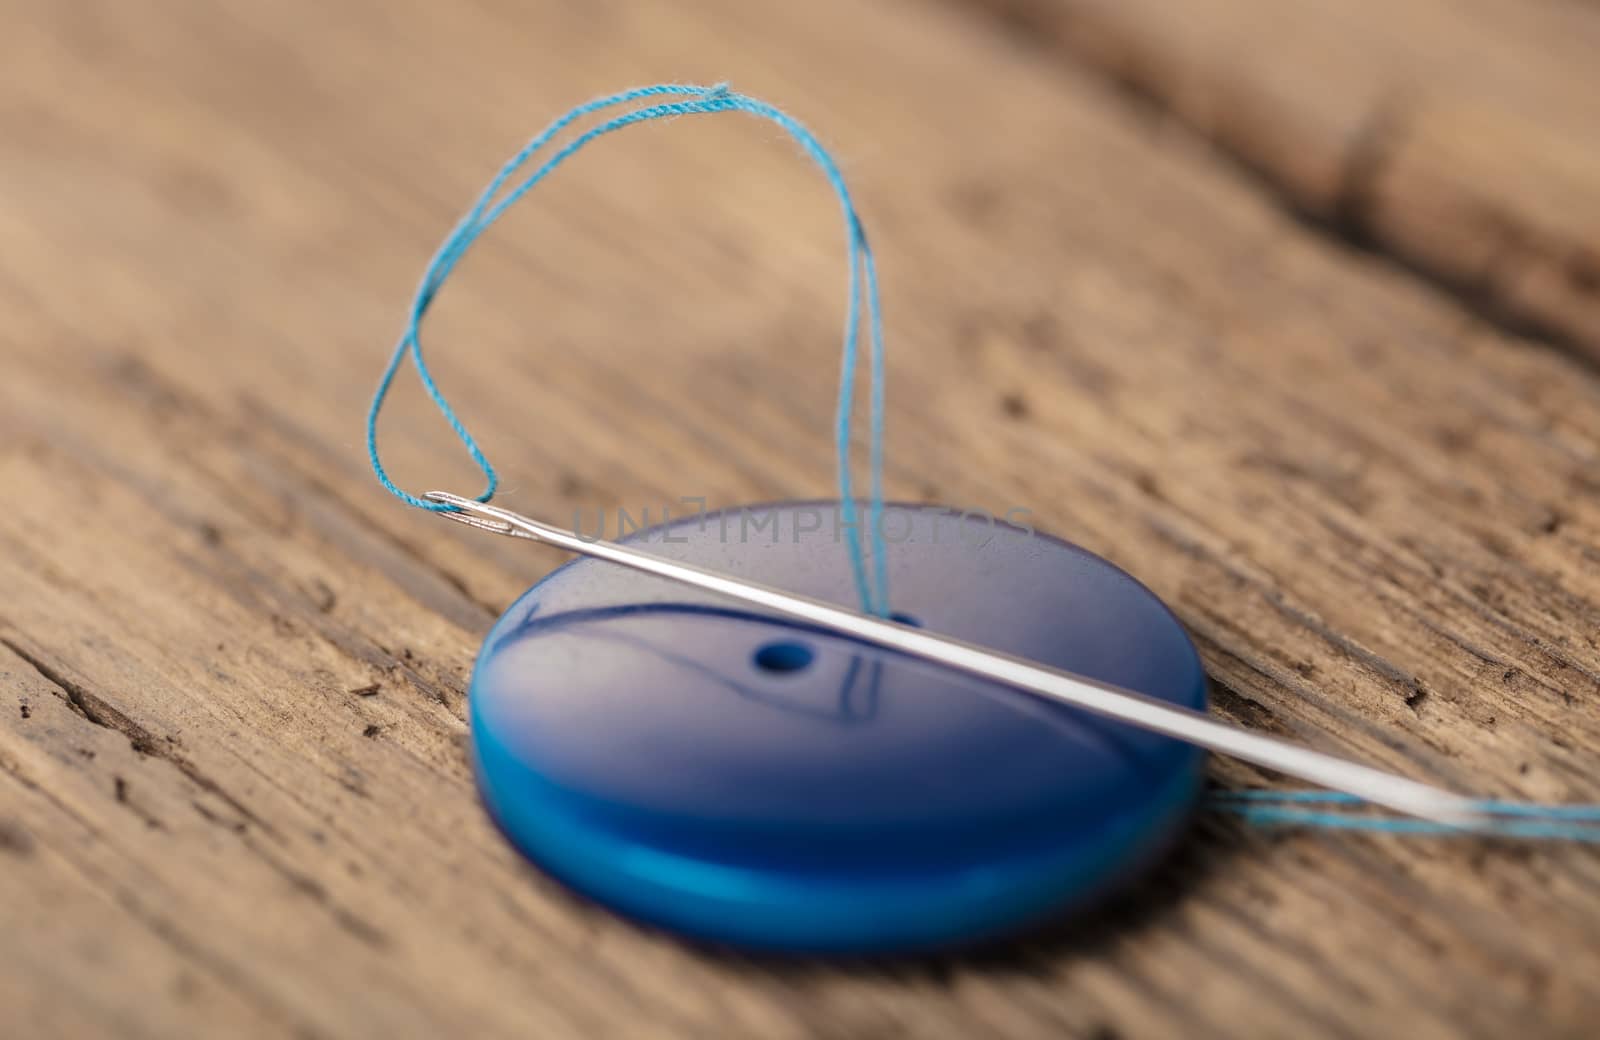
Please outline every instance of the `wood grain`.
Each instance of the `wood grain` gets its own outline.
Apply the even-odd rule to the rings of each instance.
[[[1600,39],[1600,9],[1591,3],[1490,0],[1315,0],[1287,5],[1264,0],[1201,0],[1176,6],[1156,0],[965,0],[1007,18],[1028,37],[1083,62],[1202,133],[1299,209],[1328,223],[1337,233],[1394,256],[1489,318],[1551,339],[1593,360],[1600,359],[1600,100],[1592,86]]]
[[[1126,565],[1172,604],[1203,649],[1221,715],[1448,784],[1509,797],[1600,800],[1600,377],[1569,355],[1509,334],[1448,293],[1285,213],[1276,195],[1199,140],[976,12],[946,5],[775,4],[243,3],[14,0],[0,46],[0,474],[10,498],[0,522],[0,1036],[1472,1037],[1585,1035],[1600,1009],[1600,859],[1592,849],[1267,831],[1208,817],[1157,875],[1094,918],[993,953],[897,964],[771,964],[689,950],[574,900],[514,855],[480,811],[464,761],[464,689],[475,646],[497,612],[558,559],[407,511],[374,485],[359,440],[366,399],[428,253],[496,165],[551,115],[596,92],[659,79],[730,80],[814,125],[843,159],[879,252],[891,339],[890,487],[896,496],[1033,510],[1037,523]],[[611,138],[517,212],[463,267],[428,331],[440,378],[505,474],[508,505],[545,515],[706,495],[713,506],[828,492],[830,396],[843,284],[842,238],[827,190],[785,140],[746,119],[686,120]],[[471,488],[471,466],[410,383],[383,430],[406,486]],[[1268,780],[1219,761],[1218,784]]]

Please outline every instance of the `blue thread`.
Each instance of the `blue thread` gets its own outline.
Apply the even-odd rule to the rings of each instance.
[[[382,486],[407,504],[431,511],[447,511],[452,507],[412,495],[394,484],[381,463],[377,445],[377,421],[387,394],[403,360],[409,355],[422,385],[486,479],[486,487],[476,500],[489,502],[498,488],[498,475],[432,377],[421,352],[420,324],[436,295],[469,247],[510,207],[570,157],[597,138],[630,125],[660,118],[741,110],[781,126],[822,171],[838,199],[844,217],[849,248],[849,295],[835,424],[838,481],[849,560],[863,609],[883,617],[889,612],[886,560],[883,530],[884,351],[875,262],[849,192],[834,160],[809,130],[776,107],[733,91],[725,83],[712,86],[665,84],[627,90],[579,105],[550,124],[504,165],[431,259],[415,296],[403,334],[383,372],[366,418],[366,442],[371,466]],[[857,366],[861,300],[864,293],[869,331],[869,522],[874,581],[869,581],[860,534],[850,465],[854,378]],[[692,99],[651,104],[601,122],[567,143],[497,202],[493,200],[507,182],[564,128],[583,116],[642,99],[665,97]]]
[[[1486,834],[1502,837],[1600,842],[1600,810],[1600,804],[1553,805],[1497,800],[1479,800],[1472,806],[1478,811],[1496,818],[1483,830],[1470,830],[1426,820],[1303,808],[1307,806],[1364,807],[1371,804],[1356,796],[1340,792],[1314,790],[1214,792],[1207,800],[1207,806],[1215,811],[1230,813],[1256,825],[1294,825],[1384,833],[1466,836]]]
[[[1485,814],[1600,822],[1600,804],[1582,804],[1552,805],[1530,802],[1495,800],[1479,800],[1474,803],[1474,809]],[[1214,802],[1267,802],[1356,806],[1367,804],[1362,798],[1347,793],[1317,790],[1292,790],[1284,791],[1253,789],[1248,790],[1214,793],[1211,797]]]
[[[1494,821],[1484,830],[1470,830],[1428,820],[1396,817],[1365,816],[1335,812],[1323,812],[1252,802],[1210,801],[1210,807],[1216,811],[1230,813],[1257,825],[1294,825],[1384,833],[1470,837],[1487,835],[1500,837],[1565,840],[1600,843],[1600,827],[1589,827],[1550,820],[1507,819]]]

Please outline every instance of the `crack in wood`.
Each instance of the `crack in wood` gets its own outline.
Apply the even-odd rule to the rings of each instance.
[[[50,664],[41,656],[8,637],[0,635],[0,644],[27,663],[49,684],[59,691],[74,712],[94,725],[117,732],[126,737],[133,750],[143,756],[171,758],[173,753],[150,732]]]
[[[82,718],[94,725],[121,734],[137,754],[167,762],[200,788],[219,798],[270,836],[281,841],[283,836],[269,823],[224,789],[177,749],[182,745],[174,737],[159,738],[117,709],[106,700],[69,676],[43,656],[8,636],[0,635],[0,644],[30,666]]]
[[[1348,239],[1376,249],[1376,228],[1373,220],[1377,194],[1382,176],[1401,145],[1411,117],[1413,103],[1409,93],[1396,91],[1380,99],[1370,111],[1351,141],[1344,155],[1333,196],[1331,220]]]

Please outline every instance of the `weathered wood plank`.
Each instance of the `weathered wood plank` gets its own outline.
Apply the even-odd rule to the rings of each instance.
[[[1179,6],[1151,0],[963,0],[1011,19],[1029,35],[1090,64],[1138,95],[1179,116],[1257,173],[1299,207],[1328,221],[1345,234],[1393,254],[1486,313],[1552,338],[1593,360],[1600,358],[1600,95],[1594,90],[1596,54],[1600,54],[1600,9],[1585,3],[1517,3],[1504,0],[1408,0],[1400,5],[1372,0],[1324,0],[1288,5],[1262,0],[1204,0]]]
[[[466,669],[493,615],[557,557],[462,532],[399,507],[366,474],[358,419],[412,283],[434,244],[490,169],[543,119],[589,93],[655,78],[727,79],[794,109],[843,155],[880,254],[891,330],[891,487],[897,495],[1034,511],[1036,521],[1130,567],[1173,604],[1202,645],[1224,715],[1495,794],[1595,800],[1600,726],[1600,382],[1588,368],[1481,323],[1454,300],[1319,235],[1199,143],[1131,113],[1097,83],[951,7],[857,4],[612,6],[314,4],[58,5],[25,3],[0,41],[0,334],[9,377],[0,381],[0,585],[0,908],[1,1033],[146,1035],[1143,1036],[1580,1035],[1600,1008],[1600,861],[1583,849],[1255,832],[1211,818],[1158,877],[1100,918],[996,955],[903,966],[753,964],[691,952],[571,899],[513,855],[479,811],[462,753]],[[829,398],[843,283],[840,232],[824,188],[786,144],[744,120],[685,121],[612,139],[518,214],[466,265],[429,330],[442,380],[504,471],[512,504],[550,515],[705,494],[714,505],[827,491]],[[471,469],[409,385],[385,429],[397,472],[411,487],[462,486]],[[1220,783],[1257,778],[1218,762]]]

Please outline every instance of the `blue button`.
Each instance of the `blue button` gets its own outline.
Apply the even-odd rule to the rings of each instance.
[[[943,947],[1004,934],[1089,902],[1128,880],[1179,834],[1198,795],[1204,754],[1190,746],[586,557],[554,571],[515,602],[487,637],[473,676],[470,710],[475,766],[483,799],[510,839],[550,875],[623,914],[696,938],[747,947],[802,952],[897,952]],[[1074,545],[975,513],[961,516],[939,507],[892,506],[886,521],[891,598],[899,620],[1203,710],[1205,678],[1193,645],[1167,607],[1125,572]],[[678,520],[624,539],[655,553],[848,606],[858,606],[833,502],[762,505]]]

